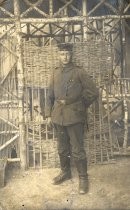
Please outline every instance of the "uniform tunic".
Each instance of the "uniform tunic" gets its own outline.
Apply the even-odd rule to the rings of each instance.
[[[91,79],[82,67],[75,66],[73,63],[70,63],[64,67],[58,67],[54,70],[50,83],[49,89],[47,95],[46,111],[45,112],[47,117],[50,116],[52,117],[52,121],[57,124],[67,126],[67,125],[71,125],[80,122],[84,122],[86,117],[86,108],[96,99],[98,95],[98,91],[95,85]],[[61,104],[59,100],[65,100],[65,105]]]

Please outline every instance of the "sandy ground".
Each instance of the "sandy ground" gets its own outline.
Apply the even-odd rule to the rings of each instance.
[[[58,173],[59,169],[30,170],[25,172],[22,172],[14,167],[9,166],[6,175],[6,186],[0,189],[0,210],[116,210],[123,210],[130,209],[130,158],[124,157],[125,158],[118,159],[115,164],[103,165],[98,165],[89,167],[89,171],[90,189],[88,194],[84,195],[78,195],[78,182],[77,173],[75,169],[73,169],[73,179],[67,181],[63,184],[59,186],[53,186],[51,183],[52,178]]]

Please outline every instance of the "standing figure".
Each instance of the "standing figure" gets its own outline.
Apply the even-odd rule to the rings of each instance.
[[[85,194],[88,190],[88,185],[87,162],[86,155],[84,147],[84,124],[85,126],[87,108],[97,99],[98,95],[98,90],[93,82],[82,67],[76,66],[72,61],[72,54],[73,46],[71,43],[59,44],[60,62],[60,66],[55,68],[52,75],[47,95],[47,101],[45,113],[49,125],[52,122],[55,128],[57,136],[58,154],[59,154],[61,171],[59,175],[53,179],[53,184],[57,185],[60,184],[66,180],[71,179],[70,157],[72,156],[74,160],[79,176],[79,194]]]

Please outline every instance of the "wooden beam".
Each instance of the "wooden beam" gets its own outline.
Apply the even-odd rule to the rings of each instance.
[[[31,7],[24,12],[22,13],[20,17],[22,18],[27,15],[30,11],[35,10],[40,14],[44,16],[42,17],[46,17],[46,18],[50,16],[44,12],[36,7],[32,6],[34,7]]]
[[[19,0],[14,0],[14,12],[16,19],[15,23],[16,33],[16,41],[17,39],[16,51],[18,58],[17,63],[17,67],[18,85],[18,97],[19,99],[18,104],[19,122],[19,127],[20,145],[20,149],[21,169],[25,170],[27,167],[27,152],[26,143],[25,130],[25,126],[24,109],[24,73],[22,55],[22,41],[21,32],[20,15]]]
[[[9,121],[0,116],[0,120],[4,121],[6,123],[14,128],[18,129],[18,127]]]
[[[76,17],[71,17],[55,18],[22,18],[20,19],[20,23],[25,23],[23,24],[30,23],[44,23],[42,24],[56,23],[73,22],[79,22],[84,21],[84,17],[82,16],[74,16]],[[111,15],[97,16],[89,17],[89,15],[87,15],[87,19],[90,20],[96,20],[113,19],[129,19],[130,17],[130,15]],[[15,23],[16,19],[17,18],[0,18],[0,24],[7,24],[11,23],[9,24]]]
[[[13,134],[18,133],[18,130],[10,130],[8,131],[0,131],[0,135],[3,134]]]
[[[125,97],[123,101],[124,109],[124,138],[123,145],[123,149],[126,150],[128,141],[128,105],[126,100]]]
[[[53,15],[53,0],[49,0],[49,14],[51,18]]]
[[[18,134],[13,137],[11,139],[1,146],[0,147],[0,151],[2,151],[4,149],[16,140],[19,136],[19,134]]]
[[[117,104],[113,106],[111,110],[108,111],[111,113],[119,107],[117,106],[120,106],[122,104],[123,100],[122,98]],[[104,120],[107,116],[108,118],[108,114],[105,114],[103,117]]]
[[[69,7],[74,11],[78,14],[77,15],[81,16],[82,14],[82,12],[72,4],[74,3],[72,2],[73,3],[68,6]],[[61,0],[62,2],[66,4],[67,2],[67,0]]]
[[[123,13],[125,13],[129,10],[130,6],[130,2],[124,9]]]
[[[112,3],[104,2],[104,5],[107,7],[113,12],[117,15],[120,15],[121,14],[119,10],[118,10],[114,7],[110,4]],[[122,1],[123,0],[121,0],[121,1]]]
[[[130,17],[130,15],[104,15],[102,16],[98,16],[88,17],[89,20],[98,20],[111,19],[129,19]]]
[[[2,47],[4,48],[9,52],[16,57],[17,57],[16,53],[15,52],[8,48],[9,47],[4,44],[2,43],[4,42],[0,41],[0,45],[4,46]]]
[[[3,11],[4,14],[10,16],[10,17],[14,17],[14,14],[10,13],[9,11],[4,8],[0,6],[0,10]]]
[[[84,19],[84,23],[83,32],[83,36],[85,37],[83,37],[86,41],[87,37],[87,31],[88,29],[86,25],[87,25],[87,0],[82,0],[82,11]]]
[[[20,158],[8,158],[7,161],[10,162],[20,162]]]
[[[57,18],[23,18],[19,21],[22,23],[45,23],[43,24],[48,23],[57,23],[72,22],[80,22],[84,20],[85,19],[81,16],[77,16],[75,17],[71,17]]]
[[[89,11],[88,14],[89,15],[90,15],[96,11],[105,1],[106,0],[102,0],[97,4],[96,5],[96,6]]]
[[[54,13],[53,17],[55,17],[59,15],[60,15],[61,12],[65,10],[68,6],[72,4],[73,0],[68,0],[70,1],[67,1],[65,5],[63,7],[59,8],[59,10],[55,13]]]

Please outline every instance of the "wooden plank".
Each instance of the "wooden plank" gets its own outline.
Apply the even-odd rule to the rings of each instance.
[[[10,162],[20,162],[20,158],[8,158],[7,161]]]
[[[5,170],[7,162],[7,160],[5,159],[0,159],[0,188],[3,187],[4,187],[5,183]]]
[[[14,124],[0,116],[0,119],[6,123],[14,128],[18,129],[18,127]]]
[[[58,18],[23,18],[19,21],[22,23],[45,23],[43,24],[48,23],[55,23],[72,22],[79,22],[77,21],[81,22],[84,21],[84,17],[82,16],[74,16],[76,17],[72,17]],[[91,20],[98,20],[111,19],[115,20],[113,19],[129,19],[130,17],[130,15],[120,15],[122,16],[116,15],[106,15],[102,16],[95,16],[91,17],[87,16],[88,21]],[[4,24],[15,23],[16,19],[14,18],[0,18],[0,24]]]
[[[13,137],[11,139],[1,146],[0,147],[0,151],[2,151],[4,149],[16,140],[19,136],[19,134],[18,134]]]
[[[0,135],[3,134],[13,134],[18,133],[18,129],[16,132],[16,130],[12,130],[10,131],[0,131]]]

